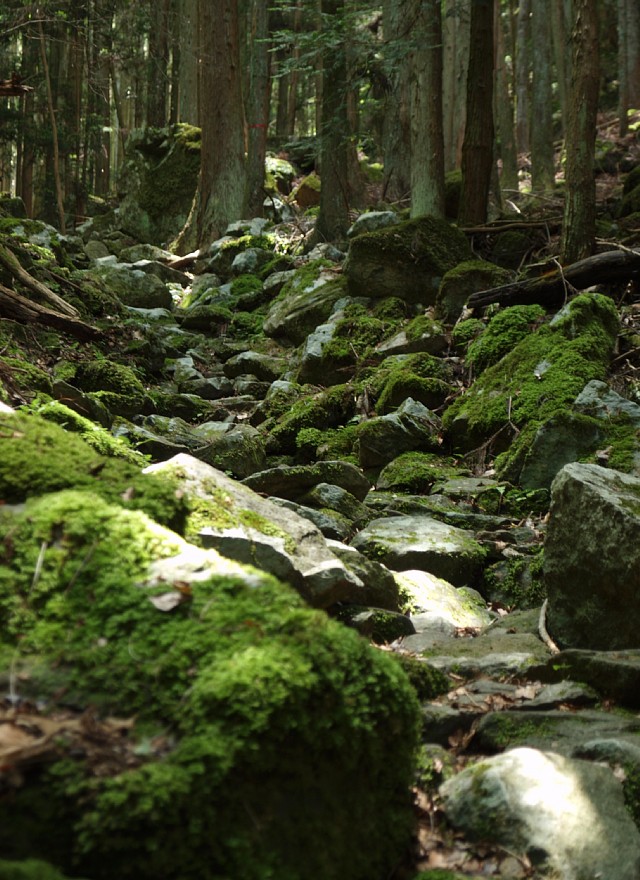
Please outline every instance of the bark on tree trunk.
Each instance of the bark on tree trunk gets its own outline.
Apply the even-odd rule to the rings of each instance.
[[[532,0],[533,83],[531,110],[531,145],[532,191],[542,193],[552,192],[555,185],[555,172],[552,107],[552,74],[551,31],[548,4],[547,0]]]
[[[257,0],[252,4],[250,24],[250,40],[251,52],[249,86],[249,93],[247,103],[248,148],[247,173],[247,205],[250,216],[262,216],[264,196],[265,158],[269,120],[270,82],[268,34],[268,15],[267,0]]]
[[[521,0],[518,11],[517,26],[516,53],[516,133],[517,149],[520,154],[528,152],[530,141],[529,114],[529,83],[530,61],[529,41],[530,35],[530,18],[531,0]]]
[[[440,0],[420,0],[415,11],[414,30],[417,46],[412,58],[411,79],[411,216],[415,217],[427,214],[444,218],[445,208],[443,117],[442,115],[442,25]]]
[[[494,136],[493,109],[493,0],[474,0],[472,5],[470,54],[467,84],[467,122],[462,154],[462,186],[460,210],[460,225],[482,224],[486,221],[493,160]]]
[[[573,32],[572,75],[566,145],[566,193],[562,241],[562,262],[569,263],[581,259],[592,252],[595,240],[596,203],[595,199],[594,162],[599,83],[599,51],[596,0],[574,0],[575,24]]]

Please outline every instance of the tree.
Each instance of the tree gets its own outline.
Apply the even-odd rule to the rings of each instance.
[[[405,48],[411,23],[405,13],[405,2],[401,0],[383,0],[383,65],[378,74],[377,86],[382,104],[382,151],[384,159],[384,171],[382,197],[394,201],[407,198],[410,193],[410,148],[409,71],[409,54]]]
[[[267,0],[255,0],[250,9],[249,35],[250,41],[249,86],[247,101],[247,194],[246,201],[250,216],[260,216],[263,210],[266,145],[269,119],[270,83],[268,32],[268,15]]]
[[[465,136],[462,149],[462,185],[459,220],[462,225],[471,225],[485,223],[487,218],[488,201],[494,156],[493,87],[493,0],[475,0],[472,4],[470,50],[467,83],[467,119]]]
[[[321,180],[320,209],[314,236],[319,240],[336,241],[344,237],[349,226],[348,207],[348,141],[349,133],[346,96],[347,88],[347,74],[346,51],[344,40],[344,0],[321,0],[322,27],[325,39],[323,52],[320,145],[320,166]]]
[[[444,165],[444,145],[442,103],[442,25],[440,0],[418,0],[413,18],[415,47],[412,58],[411,93],[411,217],[427,214],[443,217],[445,212]]]
[[[552,86],[552,48],[551,25],[547,0],[531,0],[532,4],[533,79],[531,110],[531,146],[532,190],[539,193],[551,192],[555,185],[555,172],[553,130]]]
[[[445,154],[445,171],[450,171],[460,167],[462,147],[466,121],[466,90],[469,53],[471,0],[445,0],[443,26],[443,119]]]
[[[566,264],[575,262],[591,253],[595,239],[595,199],[594,162],[599,85],[599,51],[596,0],[574,0],[574,26],[572,36],[572,70],[566,143],[566,197],[563,224],[562,247],[562,261]]]
[[[239,219],[244,215],[246,170],[244,151],[244,116],[242,98],[242,74],[240,64],[238,5],[234,0],[199,0],[199,41],[201,46],[200,69],[200,118],[202,122],[201,169],[193,207],[185,228],[179,236],[178,245],[180,249],[191,249],[194,245],[203,248],[222,235],[229,222]]]
[[[531,0],[520,0],[517,19],[515,83],[516,105],[516,135],[517,149],[519,153],[528,153],[530,141],[529,110],[530,106],[529,93],[530,53],[529,48],[530,32]]]

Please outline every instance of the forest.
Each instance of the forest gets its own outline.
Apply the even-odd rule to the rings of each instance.
[[[3,0],[0,17],[0,880],[639,880],[640,864],[640,5],[637,0],[219,0]]]

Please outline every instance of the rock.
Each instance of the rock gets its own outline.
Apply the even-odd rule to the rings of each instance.
[[[605,382],[594,380],[587,384],[574,402],[574,407],[580,412],[602,419],[607,419],[622,415],[626,416],[635,428],[640,428],[640,406],[613,391]]]
[[[396,412],[364,421],[358,426],[357,443],[359,462],[363,468],[370,468],[386,464],[402,453],[414,450],[438,449],[438,432],[440,425],[438,417],[426,407],[408,397]]]
[[[224,365],[224,375],[232,379],[245,374],[251,374],[260,380],[271,383],[279,379],[285,370],[287,363],[284,358],[271,356],[253,351],[245,351],[230,358]]]
[[[102,242],[97,240],[90,240],[84,246],[84,251],[91,261],[95,261],[109,256],[110,252],[106,245]]]
[[[319,510],[290,500],[272,497],[273,502],[294,512],[313,523],[321,531],[325,538],[340,541],[346,541],[351,537],[354,531],[353,523],[345,517],[334,511]]]
[[[550,488],[554,478],[564,465],[585,457],[596,450],[605,440],[605,432],[593,419],[565,411],[543,422],[537,430],[524,460],[518,479],[521,486],[526,489]]]
[[[352,545],[366,555],[379,561],[395,571],[406,571],[415,569],[432,574],[447,581],[455,586],[471,586],[480,574],[486,551],[474,540],[472,533],[447,525],[427,516],[395,516],[374,520],[353,538]]]
[[[319,325],[307,336],[302,349],[298,377],[300,383],[320,384],[325,386],[339,382],[344,381],[344,375],[339,365],[335,365],[332,359],[325,357],[324,350],[333,339],[342,313],[338,311],[331,315],[328,321]]]
[[[178,478],[185,493],[198,501],[197,521],[199,541],[231,559],[259,567],[292,584],[309,603],[317,607],[327,607],[340,601],[349,601],[362,590],[363,585],[329,549],[320,531],[310,522],[262,497],[246,485],[234,481],[218,470],[188,455],[181,454],[166,462],[148,467],[144,472],[170,474]]]
[[[550,513],[545,542],[544,576],[548,594],[547,627],[552,637],[560,646],[601,650],[619,650],[638,647],[640,643],[640,612],[637,601],[640,585],[640,479],[595,465],[572,463],[563,468],[553,482]]]
[[[263,328],[266,335],[276,338],[283,337],[290,340],[295,344],[301,344],[312,331],[329,317],[337,301],[345,295],[344,281],[336,278],[335,273],[316,263],[303,268],[286,284],[278,298],[272,304],[265,319]]]
[[[107,257],[96,261],[95,272],[111,292],[115,293],[123,304],[139,308],[153,309],[158,308],[171,309],[173,305],[171,293],[165,284],[158,278],[123,263],[118,263],[115,257]]]
[[[350,492],[339,486],[322,482],[317,484],[298,499],[301,503],[322,509],[329,509],[337,512],[355,524],[360,525],[372,518],[372,512]]]
[[[254,474],[243,481],[244,485],[258,492],[296,500],[307,491],[320,483],[329,483],[342,488],[361,501],[365,498],[370,488],[370,483],[358,468],[348,462],[338,461],[321,461],[311,465],[286,466],[282,465]]]
[[[371,211],[362,214],[356,219],[347,232],[347,238],[352,238],[363,233],[376,231],[392,225],[397,225],[399,217],[394,211]]]
[[[192,454],[199,459],[221,470],[231,474],[238,479],[242,479],[258,471],[263,470],[266,463],[266,456],[261,435],[256,429],[249,425],[237,425],[225,424],[225,430],[219,432],[206,440],[205,444],[193,450]],[[197,437],[203,435],[203,425],[195,429]]]
[[[413,823],[411,788],[419,726],[419,708],[414,690],[395,659],[371,648],[364,639],[304,604],[291,588],[271,577],[193,545],[138,512],[111,505],[88,492],[60,492],[33,501],[14,519],[12,560],[0,559],[3,649],[14,657],[11,687],[30,714],[28,727],[4,723],[7,734],[20,737],[20,747],[12,749],[12,773],[2,773],[6,795],[0,799],[0,849],[4,858],[23,859],[37,853],[74,877],[230,877],[260,880],[266,876],[300,876],[300,864],[315,877],[387,877],[410,845]],[[44,560],[39,602],[19,609],[10,594],[26,594],[32,585],[34,538],[57,531],[71,540],[59,541]],[[186,842],[181,816],[196,815]],[[30,875],[31,880],[62,880],[44,870]],[[63,709],[42,713],[39,703],[53,708],[64,692]],[[313,805],[312,815],[300,807],[301,790]],[[366,801],[367,810],[353,829],[350,821]],[[56,739],[50,745],[40,733],[45,723]],[[64,635],[64,664],[60,662],[60,633]]]
[[[471,256],[464,234],[447,223],[434,217],[426,216],[360,235],[352,239],[347,260],[344,266],[349,293],[354,296],[365,296],[375,298],[398,296],[409,302],[430,305],[434,303],[441,280],[447,271]]]
[[[259,272],[273,257],[272,253],[262,248],[252,248],[250,247],[235,256],[231,264],[231,274],[237,276],[244,274],[254,274]]]
[[[409,570],[398,572],[395,576],[404,605],[411,609],[411,616],[417,631],[421,631],[421,624],[432,623],[434,618],[450,623],[454,628],[482,628],[489,625],[493,619],[481,597],[474,591],[469,591],[464,587],[457,589],[448,582],[425,571]],[[419,617],[423,618],[427,613],[433,620],[422,619],[419,624],[414,618]]]
[[[640,650],[612,651],[593,651],[578,649],[568,649],[552,656],[544,665],[531,668],[530,673],[531,677],[544,681],[557,682],[568,676],[578,681],[587,683],[593,687],[604,697],[613,700],[630,709],[640,709]]]
[[[488,289],[509,283],[512,279],[512,273],[493,264],[482,260],[465,260],[455,267],[446,272],[442,279],[436,299],[436,313],[438,317],[449,324],[453,324],[458,320],[470,295],[475,292]]]
[[[445,783],[440,789],[444,810],[449,820],[473,839],[489,840],[518,854],[527,855],[542,870],[556,872],[565,880],[602,876],[610,880],[635,880],[640,874],[640,834],[626,810],[621,786],[609,769],[584,761],[568,759],[554,753],[522,748],[476,763]]]
[[[145,259],[141,259],[132,263],[133,269],[152,275],[160,279],[164,283],[170,283],[177,284],[184,288],[191,284],[191,280],[189,276],[184,273],[156,260]],[[124,262],[121,253],[119,259]]]
[[[337,620],[356,630],[362,635],[367,637],[377,644],[387,644],[405,636],[413,634],[415,630],[411,620],[405,615],[380,609],[370,608],[366,609],[356,606],[348,606],[341,608]]]
[[[476,449],[491,438],[493,451],[504,451],[496,463],[498,474],[516,483],[537,426],[548,419],[566,411],[589,379],[602,378],[608,368],[619,325],[618,313],[610,298],[596,294],[581,294],[573,299],[552,321],[527,334],[496,362],[491,361],[467,392],[457,399],[443,414],[443,424],[446,435],[453,448],[459,450]],[[514,433],[509,427],[510,423],[520,431],[515,440],[511,442]]]
[[[298,205],[303,210],[320,205],[320,190],[321,186],[320,179],[314,171],[303,178],[293,191],[293,195]]]
[[[374,560],[369,559],[353,547],[334,540],[329,540],[328,545],[338,558],[342,560],[349,569],[355,573],[364,584],[361,604],[372,606],[393,611],[399,610],[399,588],[393,573],[385,566]]]

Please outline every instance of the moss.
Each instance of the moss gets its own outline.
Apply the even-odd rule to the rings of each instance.
[[[20,861],[8,861],[0,858],[0,880],[65,880],[64,875],[48,863],[35,859],[27,859]]]
[[[444,412],[443,423],[456,448],[474,449],[492,437],[497,452],[509,445],[511,434],[504,429],[512,425],[519,429],[526,427],[528,441],[533,440],[537,424],[565,410],[590,379],[604,379],[617,333],[618,315],[614,303],[607,297],[597,294],[585,294],[577,297],[549,324],[545,324],[516,344],[512,350],[498,362],[487,368],[470,389]],[[518,438],[518,445],[524,449],[524,439],[522,431]]]
[[[231,286],[231,293],[233,296],[237,296],[261,290],[263,285],[261,281],[257,276],[250,274],[243,274],[233,280]]]
[[[437,481],[466,473],[457,467],[454,459],[435,454],[416,452],[408,452],[400,455],[383,468],[378,479],[378,488],[388,491],[397,491],[415,494],[428,494]]]
[[[70,844],[59,865],[102,880],[116,876],[141,880],[198,880],[228,877],[297,879],[304,864],[306,876],[331,880],[338,874],[364,878],[388,875],[409,840],[413,820],[409,791],[419,730],[419,705],[401,666],[322,613],[306,608],[296,593],[266,576],[235,568],[231,562],[212,562],[218,573],[192,581],[182,603],[170,613],[161,613],[149,599],[167,591],[167,582],[140,588],[149,561],[187,549],[178,537],[153,525],[141,515],[93,502],[81,493],[65,492],[32,503],[17,521],[13,555],[1,559],[0,584],[3,632],[20,647],[21,663],[28,664],[30,651],[49,657],[67,676],[67,701],[138,718],[131,737],[143,748],[150,730],[163,735],[151,741],[152,760],[111,764],[95,775],[81,759],[56,762],[42,781],[40,796],[64,821]],[[19,828],[37,778],[0,802],[0,848],[8,858],[21,858]],[[32,826],[31,852],[45,858],[57,848],[58,829]],[[33,585],[33,569],[44,541],[46,547],[39,581]],[[59,770],[56,786],[50,785],[52,769]]]
[[[480,319],[474,318],[470,318],[459,322],[452,328],[451,337],[452,346],[458,350],[465,351],[468,347],[486,328],[485,322]]]
[[[392,655],[402,667],[421,702],[434,699],[450,690],[450,682],[446,675],[438,669],[409,654],[393,652]]]
[[[75,487],[99,495],[122,506],[146,511],[158,521],[177,529],[183,529],[187,508],[175,481],[159,475],[146,475],[128,460],[103,457],[78,435],[36,415],[18,412],[12,415],[0,415],[0,498],[9,503],[21,502],[32,497]]]
[[[5,377],[10,383],[11,387],[18,391],[21,395],[31,399],[37,391],[50,393],[52,387],[51,380],[47,372],[35,365],[30,363],[22,357],[15,357],[0,355],[0,381]]]
[[[368,380],[375,400],[377,414],[384,414],[396,408],[409,396],[429,407],[435,407],[442,403],[450,390],[448,384],[445,380],[446,374],[442,360],[423,352],[407,356],[403,355],[387,358]]]
[[[296,460],[302,462],[311,462],[317,460],[330,460],[339,459],[357,464],[357,458],[354,452],[354,448],[357,437],[357,425],[353,424],[339,427],[334,429],[304,428],[299,431],[296,437]]]
[[[376,344],[384,337],[388,325],[382,321],[364,314],[343,318],[336,323],[332,339],[323,347],[323,358],[337,366],[344,366],[355,365],[360,361],[367,358]]]
[[[62,426],[68,430],[78,434],[85,442],[103,456],[123,459],[139,466],[143,466],[148,463],[146,457],[134,450],[124,438],[114,437],[110,432],[86,418],[80,415],[58,401],[39,398],[34,401],[29,410],[47,420]]]
[[[142,406],[146,397],[145,389],[141,382],[131,368],[107,359],[80,364],[76,373],[76,384],[85,391],[99,392],[100,394],[109,393],[125,399],[129,402],[130,407]]]
[[[545,312],[543,308],[537,305],[521,305],[506,308],[496,313],[491,319],[485,331],[469,345],[467,353],[467,362],[474,370],[478,374],[488,367],[496,363],[513,349],[517,343],[533,332],[545,317]]]
[[[531,556],[511,558],[497,563],[484,570],[482,593],[490,602],[499,603],[507,608],[528,609],[540,607],[546,596],[543,574],[543,551],[542,547]]]
[[[393,323],[399,322],[407,317],[408,309],[407,303],[403,300],[397,297],[385,297],[376,303],[373,309],[373,316],[384,321],[389,321]]]
[[[260,514],[254,511],[246,509],[238,509],[224,491],[211,484],[207,489],[206,498],[191,498],[189,502],[189,514],[185,530],[185,537],[196,545],[200,542],[199,534],[202,528],[209,527],[216,529],[230,529],[242,527],[260,532],[265,535],[283,540],[285,551],[292,554],[295,550],[295,545],[290,535]]]
[[[406,334],[409,341],[414,341],[419,339],[426,335],[431,335],[442,332],[442,326],[427,315],[420,315],[415,318],[409,323],[405,329]]]
[[[295,454],[297,434],[304,428],[335,428],[347,421],[353,414],[355,407],[353,388],[349,385],[338,385],[322,392],[306,396],[292,405],[289,401],[289,409],[270,432],[267,438],[267,453],[272,454]]]
[[[465,260],[447,271],[440,284],[436,301],[436,313],[441,319],[451,323],[455,322],[461,314],[468,298],[472,293],[504,284],[511,280],[510,273],[490,262],[475,259]]]

